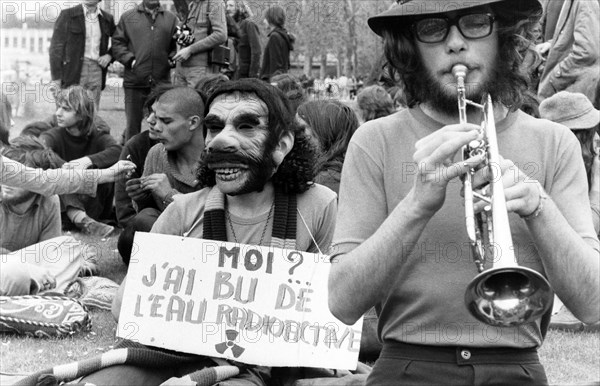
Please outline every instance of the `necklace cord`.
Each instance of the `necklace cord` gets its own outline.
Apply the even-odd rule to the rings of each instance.
[[[266,231],[268,227],[269,222],[272,216],[274,208],[274,200],[273,202],[268,213],[268,216],[264,227],[262,231],[259,243],[256,245],[262,245]],[[229,211],[229,210],[226,209],[225,213],[228,224],[235,242],[239,244],[233,225]]]

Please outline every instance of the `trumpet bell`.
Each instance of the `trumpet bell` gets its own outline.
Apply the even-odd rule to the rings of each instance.
[[[479,320],[490,325],[504,327],[515,326],[533,321],[543,316],[551,306],[553,298],[553,293],[547,280],[540,273],[528,268],[520,266],[516,267],[502,267],[489,269],[476,276],[469,284],[465,293],[465,304],[472,315]]]

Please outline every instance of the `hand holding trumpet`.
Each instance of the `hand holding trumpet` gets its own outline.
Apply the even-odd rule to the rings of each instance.
[[[527,216],[531,214],[538,208],[540,201],[540,193],[537,181],[532,179],[521,170],[510,160],[499,157],[499,164],[491,164],[487,168],[482,164],[474,169],[477,169],[473,176],[472,184],[474,191],[479,195],[488,195],[487,188],[494,177],[491,168],[496,168],[503,184],[506,203],[506,210],[509,212],[514,212],[522,216]],[[475,198],[474,203],[474,209],[475,213],[480,213],[488,203],[478,198]],[[460,193],[464,196],[464,186]]]
[[[471,168],[475,168],[484,161],[483,155],[478,155],[464,161],[454,161],[456,155],[465,145],[474,140],[480,138],[479,127],[474,124],[460,124],[448,125],[417,141],[415,146],[416,150],[413,156],[413,160],[417,165],[417,175],[413,189],[420,208],[427,213],[433,214],[439,210],[444,203],[447,185],[452,180],[463,175]]]

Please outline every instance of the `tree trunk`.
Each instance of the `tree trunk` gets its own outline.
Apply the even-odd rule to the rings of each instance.
[[[305,54],[304,59],[304,65],[303,72],[307,77],[311,78],[312,76],[312,65],[313,59],[312,54],[310,51]]]
[[[347,0],[345,3],[345,9],[348,31],[346,43],[346,52],[344,64],[344,75],[351,77],[356,75],[357,65],[357,50],[356,21],[356,14],[353,0]]]
[[[327,55],[326,53],[322,53],[320,57],[320,79],[324,79],[326,77],[327,61]]]

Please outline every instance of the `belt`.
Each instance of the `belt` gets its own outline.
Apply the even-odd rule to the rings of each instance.
[[[398,358],[433,362],[454,363],[459,365],[480,364],[516,364],[539,363],[539,356],[536,348],[525,348],[521,349],[517,348],[495,347],[486,348],[451,346],[436,346],[416,345],[393,341],[385,341],[383,347],[380,357],[393,358]]]

